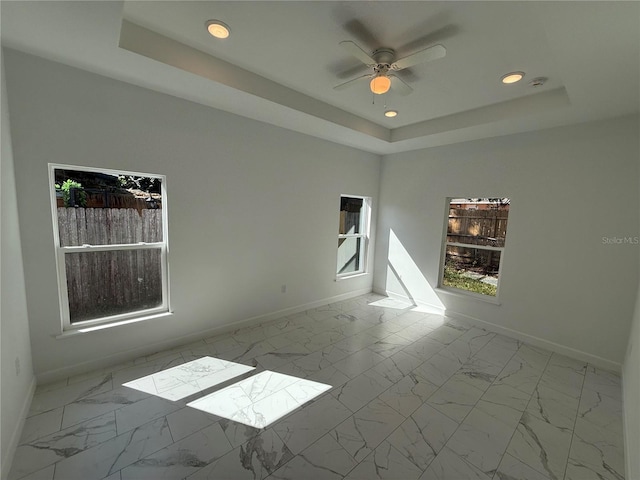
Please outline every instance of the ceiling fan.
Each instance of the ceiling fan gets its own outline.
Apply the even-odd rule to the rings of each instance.
[[[439,44],[429,47],[397,60],[395,58],[395,50],[388,48],[378,48],[370,55],[352,41],[341,41],[340,46],[353,56],[372,69],[372,73],[364,75],[335,86],[333,90],[343,90],[366,79],[370,79],[370,90],[375,94],[384,94],[392,87],[401,95],[409,95],[414,90],[398,76],[391,72],[399,71],[418,64],[435,60],[446,56],[446,48]]]

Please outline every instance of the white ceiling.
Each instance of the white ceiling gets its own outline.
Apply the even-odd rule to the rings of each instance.
[[[2,45],[238,114],[369,151],[388,153],[599,119],[638,112],[640,103],[640,2],[553,2],[307,1],[237,1],[15,2],[3,0],[0,4]],[[366,67],[338,46],[341,40],[352,40],[369,52],[381,46],[395,49],[399,58],[439,42],[447,48],[447,57],[399,72],[415,91],[405,98],[392,91],[374,99],[365,82],[343,91],[334,91],[333,86],[368,72]],[[230,25],[233,35],[226,41],[212,39],[205,30],[205,21],[216,17]],[[512,70],[526,71],[525,81],[509,86],[502,85],[498,78]],[[527,82],[540,75],[549,79],[543,87],[532,88]],[[385,105],[401,112],[394,120],[383,117]]]

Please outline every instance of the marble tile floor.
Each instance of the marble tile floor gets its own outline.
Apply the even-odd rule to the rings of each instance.
[[[179,400],[193,395],[237,377],[255,369],[255,367],[240,364],[210,357],[204,357],[125,383],[124,386],[164,398],[170,400]]]
[[[186,404],[190,407],[255,428],[266,428],[272,423],[295,410],[333,387],[326,384],[266,370],[255,375],[237,382],[229,386]]]
[[[153,354],[101,370],[37,388],[8,480],[258,479],[322,480],[326,479],[467,480],[579,480],[624,478],[621,391],[619,375],[456,320],[424,312],[374,294],[370,294]],[[173,401],[122,384],[208,356],[253,367],[252,375],[270,371],[331,385],[331,389],[264,428],[255,428],[186,406],[211,393],[208,389]]]

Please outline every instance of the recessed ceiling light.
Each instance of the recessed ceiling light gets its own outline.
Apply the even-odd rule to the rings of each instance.
[[[389,118],[392,118],[397,116],[398,115],[398,111],[396,110],[386,110],[384,113],[385,116]]]
[[[506,74],[501,77],[501,82],[504,84],[511,84],[516,83],[521,80],[525,76],[525,72],[511,72],[507,74]]]
[[[229,37],[230,33],[230,27],[223,22],[218,20],[208,20],[205,24],[208,32],[215,38],[224,39]]]

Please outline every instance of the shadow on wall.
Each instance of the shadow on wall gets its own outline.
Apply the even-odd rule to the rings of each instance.
[[[387,270],[385,290],[390,295],[407,299],[419,307],[421,311],[432,313],[444,314],[445,307],[434,290],[394,232],[391,228],[389,234],[389,241]]]

